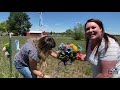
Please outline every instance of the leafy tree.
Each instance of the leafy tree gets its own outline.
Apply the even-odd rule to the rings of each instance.
[[[30,19],[28,15],[24,12],[10,12],[10,14],[8,18],[7,22],[9,25],[9,27],[8,27],[11,33],[12,32],[18,32],[19,35],[23,35],[24,33],[28,32],[32,25],[29,21]]]
[[[51,31],[50,34],[51,35],[54,33]]]
[[[9,32],[8,27],[9,26],[6,21],[4,21],[0,23],[0,31],[3,32]]]
[[[84,28],[83,28],[82,24],[79,23],[74,27],[73,32],[74,32],[73,37],[75,40],[81,40],[85,38]]]
[[[82,25],[83,24],[78,23],[76,26],[75,25],[73,29],[67,29],[65,33],[66,33],[67,36],[73,37],[73,39],[78,40],[84,40],[85,39],[85,35],[84,28]]]
[[[69,36],[73,36],[73,31],[71,29],[67,29],[66,31],[66,35]]]

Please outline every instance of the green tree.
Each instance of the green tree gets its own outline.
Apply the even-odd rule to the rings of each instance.
[[[67,29],[66,31],[66,35],[69,36],[73,36],[73,31],[71,29]]]
[[[85,38],[84,28],[83,28],[82,24],[79,23],[74,27],[73,32],[74,32],[73,37],[75,40],[81,40]]]
[[[12,32],[18,32],[19,35],[22,35],[29,31],[29,29],[30,29],[32,25],[29,20],[30,20],[29,16],[24,12],[10,12],[10,14],[8,18],[7,22],[9,25],[9,27],[8,27],[11,33]]]
[[[51,31],[50,34],[51,35],[54,33]]]
[[[0,23],[0,31],[5,32],[9,32],[8,27],[9,26],[6,21],[4,21]]]

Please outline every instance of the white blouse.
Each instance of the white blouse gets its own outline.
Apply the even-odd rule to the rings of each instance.
[[[87,58],[86,56],[87,59],[90,63],[92,65],[93,77],[95,77],[100,73],[101,73],[100,61],[102,60],[106,61],[110,61],[117,60],[118,62],[118,64],[116,66],[120,68],[120,61],[119,63],[120,59],[120,47],[117,42],[113,39],[109,37],[108,36],[109,43],[108,44],[108,48],[105,54],[105,42],[104,38],[103,38],[98,50],[97,54],[96,52],[98,47],[97,45],[93,50],[92,52],[91,49],[91,40],[89,43],[88,47]]]

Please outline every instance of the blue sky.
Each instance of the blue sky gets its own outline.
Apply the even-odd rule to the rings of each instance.
[[[64,32],[68,29],[74,29],[72,28],[78,24],[76,23],[81,23],[83,26],[87,20],[91,18],[95,18],[99,19],[103,22],[106,33],[107,32],[111,34],[119,34],[120,36],[120,12],[44,12],[42,13],[42,17],[43,27],[40,27],[39,24],[40,16],[39,12],[27,12],[27,14],[28,14],[30,18],[30,22],[32,23],[32,26],[30,30],[32,31],[36,30],[40,30],[49,32],[53,31],[51,32]],[[0,22],[7,20],[9,15],[9,12],[0,12]]]

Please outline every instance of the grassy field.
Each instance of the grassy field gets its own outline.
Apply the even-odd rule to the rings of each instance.
[[[92,73],[91,72],[91,68],[88,62],[86,61],[79,61],[77,60],[70,65],[64,66],[61,62],[58,66],[59,60],[54,58],[50,56],[49,57],[47,60],[47,68],[42,69],[42,71],[46,74],[50,75],[53,78],[91,78]],[[17,53],[16,49],[15,48],[15,44],[12,45],[12,77],[9,75],[11,74],[10,69],[10,61],[9,63],[10,59],[6,57],[5,56],[3,51],[2,53],[2,49],[4,45],[4,43],[9,42],[9,37],[7,36],[1,36],[0,39],[0,78],[23,78],[21,74],[16,70],[13,64],[13,61],[15,53]],[[85,41],[76,41],[68,37],[54,36],[53,37],[55,40],[57,45],[55,49],[62,43],[74,43],[76,45],[80,45],[84,48],[83,49],[82,53],[85,53]],[[12,41],[17,40],[19,40],[20,43],[20,47],[26,42],[28,38],[21,36],[12,36]],[[120,43],[120,37],[117,37],[119,41]],[[40,70],[39,66],[38,67]]]
[[[77,60],[70,65],[64,66],[61,62],[58,66],[59,60],[54,58],[50,56],[49,57],[47,60],[47,68],[41,70],[44,72],[44,73],[49,75],[53,78],[91,78],[92,73],[91,72],[91,68],[88,62],[86,61],[79,61]],[[15,44],[13,44],[12,49],[13,47],[12,52],[12,77],[10,77],[10,65],[9,60],[10,62],[9,58],[5,57],[4,52],[2,52],[2,49],[4,45],[4,43],[9,42],[9,37],[7,36],[1,36],[0,39],[0,52],[1,50],[0,55],[0,78],[22,78],[22,75],[20,74],[19,73],[15,68],[13,64],[13,62],[14,56],[16,52],[15,48]],[[83,49],[82,53],[85,53],[85,41],[76,41],[68,37],[58,36],[53,36],[53,37],[55,40],[57,45],[55,49],[62,43],[74,43],[76,45],[80,45],[84,48]],[[26,42],[28,38],[27,38],[23,36],[12,36],[12,41],[17,40],[19,40],[20,44],[20,47]],[[38,67],[39,69],[39,66]]]
[[[44,73],[49,75],[53,78],[87,78],[91,77],[91,71],[90,66],[87,61],[77,61],[77,60],[70,65],[64,66],[61,62],[58,66],[59,60],[54,58],[50,56],[49,57],[47,60],[47,66],[48,64],[47,68],[41,70],[44,72]],[[0,46],[1,44],[0,48],[1,52],[0,53],[0,78],[11,78],[10,75],[10,61],[9,63],[10,59],[6,57],[5,56],[3,51],[2,53],[2,49],[4,45],[4,43],[9,42],[9,37],[7,36],[3,36],[1,37],[0,38]],[[53,37],[55,40],[57,45],[55,49],[62,43],[73,43],[77,45],[81,45],[83,48],[83,52],[82,50],[83,54],[85,52],[84,48],[85,50],[85,41],[77,41],[70,39],[72,38],[66,37],[62,37],[58,36],[60,37],[53,36]],[[15,68],[13,64],[13,61],[15,53],[16,53],[15,44],[13,44],[12,47],[12,78],[22,78],[21,74],[19,74],[17,70]],[[19,40],[20,44],[20,47],[26,42],[28,38],[21,36],[12,36],[12,41],[17,40]]]

